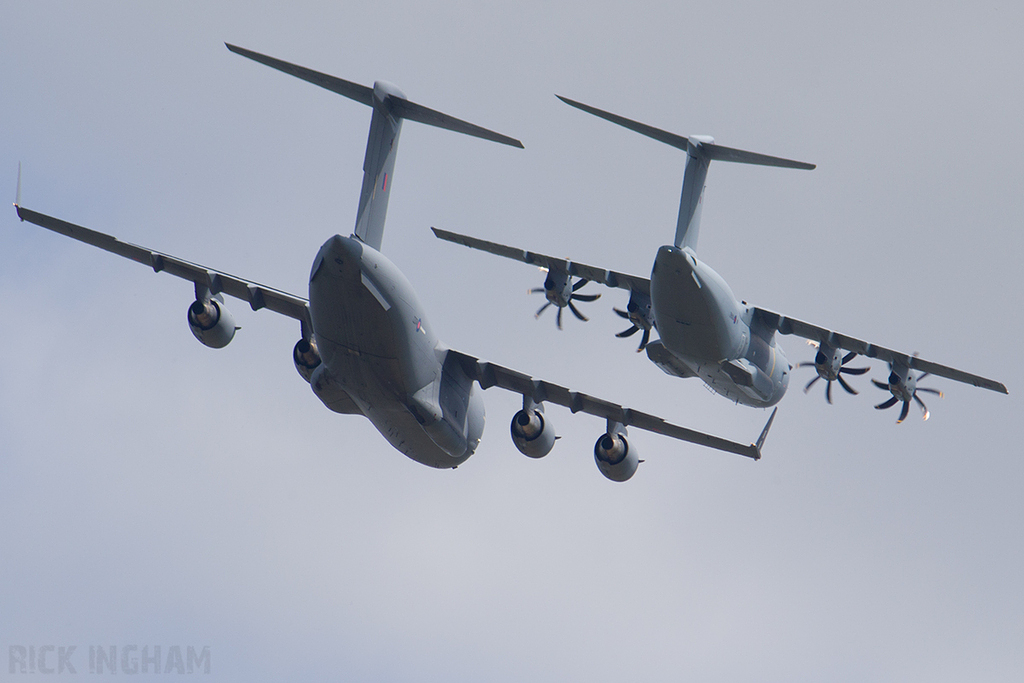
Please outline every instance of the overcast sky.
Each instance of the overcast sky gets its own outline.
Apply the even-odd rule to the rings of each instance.
[[[394,451],[365,419],[327,412],[291,366],[295,321],[228,302],[242,329],[227,349],[207,350],[186,329],[192,285],[0,214],[0,657],[13,647],[74,646],[77,678],[88,678],[88,646],[210,647],[212,681],[1020,681],[1024,675],[1022,390],[1021,252],[1024,52],[1020,3],[862,2],[842,11],[826,3],[376,2],[361,3],[1,3],[0,190],[14,196],[17,162],[22,161],[24,206],[304,296],[311,261],[323,241],[354,226],[369,109],[228,52],[225,41],[358,82],[390,81],[414,101],[523,140],[523,151],[408,122],[403,129],[383,251],[409,276],[442,339],[452,347],[739,442],[755,439],[768,413],[732,404],[694,381],[670,378],[616,337],[626,294],[609,290],[558,333],[552,311],[535,321],[537,270],[434,239],[430,225],[645,276],[659,246],[673,239],[684,153],[563,105],[555,92],[681,134],[711,134],[722,144],[819,164],[813,172],[714,163],[708,177],[699,253],[748,302],[1005,382],[1009,397],[932,377],[931,421],[871,409],[886,396],[867,381],[887,374],[880,364],[828,406],[821,384],[802,392],[813,371],[797,369],[759,464],[644,433],[633,435],[645,463],[626,485],[604,480],[591,458],[603,422],[553,406],[548,413],[563,438],[543,461],[520,456],[507,435],[518,397],[487,391],[488,426],[477,454],[456,471],[429,470]],[[800,339],[781,339],[793,364],[813,355]],[[4,660],[0,681],[66,677],[10,673]]]

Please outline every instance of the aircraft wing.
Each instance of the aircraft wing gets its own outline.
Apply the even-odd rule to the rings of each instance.
[[[1009,392],[1002,383],[929,361],[913,355],[889,349],[760,308],[754,308],[754,326],[788,335],[793,335],[894,364],[902,364],[912,369],[1005,394]],[[611,287],[650,294],[650,283],[648,279],[586,265],[439,229],[432,228],[435,235],[440,239],[522,262],[551,269],[561,269],[573,275]]]
[[[265,308],[300,321],[306,326],[311,326],[307,300],[303,298],[169,255],[122,241],[112,236],[26,209],[16,204],[16,209],[20,219],[151,267],[156,272],[165,272],[208,288],[212,294],[224,293],[247,302],[253,310]]]
[[[792,335],[856,353],[869,358],[876,358],[891,364],[902,365],[912,369],[1005,394],[1009,393],[1003,384],[983,377],[925,360],[916,356],[889,349],[763,309],[754,308],[754,322],[764,329],[775,330],[784,335]]]
[[[546,402],[564,406],[574,413],[582,412],[630,427],[630,426],[692,443],[758,460],[761,456],[761,449],[775,416],[774,410],[756,442],[745,445],[667,422],[662,418],[628,408],[542,380],[538,380],[526,374],[450,349],[449,355],[454,354],[468,376],[479,383],[484,390],[496,386],[530,398],[537,403]]]
[[[648,279],[582,264],[567,260],[528,251],[432,227],[435,236],[440,239],[514,260],[552,270],[562,270],[571,275],[602,284],[614,288],[624,289],[628,291],[637,291],[650,295],[650,283]]]

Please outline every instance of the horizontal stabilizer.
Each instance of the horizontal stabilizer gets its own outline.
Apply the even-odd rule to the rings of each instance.
[[[725,147],[701,140],[689,138],[672,133],[557,95],[560,100],[569,105],[679,149],[690,152],[700,149],[708,159],[760,165],[773,166],[806,170],[813,170],[816,165],[807,163]]]
[[[236,46],[226,43],[226,47],[233,52],[369,106],[374,106],[374,88],[355,83]],[[524,148],[520,141],[428,108],[392,94],[387,99],[387,110],[392,116],[442,128],[520,148]]]
[[[331,91],[372,107],[373,95],[372,88],[348,81],[239,47],[226,43],[225,44],[230,51],[319,86]]]
[[[523,145],[520,141],[428,108],[405,99],[394,98],[390,100],[392,114],[401,118],[477,137],[522,149]]]
[[[709,163],[714,160],[807,170],[815,169],[814,164],[792,160],[716,145],[712,137],[704,136],[683,137],[561,96],[556,96],[569,105],[684,151],[687,155],[674,243],[675,247],[696,249],[698,239],[702,200]]]

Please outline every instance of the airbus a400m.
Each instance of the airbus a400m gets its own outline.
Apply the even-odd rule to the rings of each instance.
[[[632,324],[616,336],[627,337],[643,331],[640,347],[654,364],[673,377],[698,377],[716,392],[736,402],[755,407],[769,407],[778,403],[787,391],[792,367],[776,339],[776,333],[804,337],[818,348],[813,361],[796,366],[813,366],[817,374],[805,387],[826,379],[826,399],[832,403],[832,382],[837,382],[850,394],[858,393],[842,376],[865,373],[867,369],[846,366],[859,355],[882,360],[890,366],[887,382],[873,382],[892,396],[874,407],[885,410],[902,401],[898,423],[907,418],[911,401],[918,404],[925,419],[930,415],[918,392],[940,393],[916,384],[930,374],[1007,394],[1001,383],[819,327],[739,301],[723,278],[696,254],[706,174],[712,160],[811,170],[815,165],[721,146],[708,136],[684,137],[559,96],[567,104],[682,150],[687,156],[674,243],[658,248],[649,279],[600,268],[434,228],[437,238],[541,267],[547,271],[542,290],[551,306],[569,307],[578,319],[586,319],[572,304],[572,300],[593,301],[593,295],[576,294],[589,281],[630,292],[626,310],[614,309]],[[661,338],[650,343],[651,330],[656,330]]]
[[[511,438],[521,452],[536,459],[549,453],[557,436],[544,411],[544,403],[554,403],[606,419],[606,428],[593,446],[596,465],[607,478],[624,482],[634,474],[640,461],[638,451],[626,429],[631,426],[758,460],[771,418],[756,443],[745,445],[669,423],[662,419],[520,373],[451,349],[439,340],[405,274],[380,252],[402,120],[411,120],[521,148],[520,142],[411,102],[395,87],[379,81],[370,88],[231,45],[231,51],[372,107],[372,113],[355,228],[350,238],[334,234],[323,245],[313,261],[307,299],[97,232],[20,206],[20,173],[17,214],[22,219],[194,283],[195,299],[187,309],[188,328],[207,347],[220,348],[229,344],[238,329],[224,302],[224,294],[246,301],[253,310],[266,309],[293,318],[300,323],[300,337],[292,352],[295,367],[320,401],[333,412],[366,416],[394,448],[416,461],[435,468],[456,468],[478,448],[484,427],[484,404],[474,385],[503,388],[523,395],[523,408],[511,420]]]

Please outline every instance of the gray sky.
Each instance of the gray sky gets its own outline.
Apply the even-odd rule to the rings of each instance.
[[[699,252],[749,302],[1003,381],[1010,397],[939,380],[929,423],[870,408],[886,396],[859,377],[860,396],[801,393],[811,371],[797,371],[759,464],[641,433],[634,438],[646,462],[625,486],[601,478],[590,455],[602,422],[552,407],[561,440],[549,458],[535,462],[518,454],[507,435],[516,396],[487,391],[488,427],[478,453],[454,473],[427,469],[393,451],[366,420],[328,413],[292,368],[295,321],[231,305],[242,330],[224,351],[205,349],[184,323],[192,286],[0,214],[0,655],[12,645],[75,645],[78,676],[87,678],[88,645],[210,646],[213,681],[832,680],[1018,681],[1024,674],[1024,592],[1020,591],[1024,469],[1016,426],[1022,412],[1020,286],[1024,57],[1020,3],[866,2],[845,11],[820,3],[450,3],[378,2],[322,8],[310,3],[5,3],[0,13],[0,180],[13,198],[17,163],[23,161],[25,206],[301,295],[318,245],[353,228],[369,110],[227,52],[223,40],[362,83],[387,79],[415,101],[523,140],[525,152],[409,123],[403,133],[383,251],[410,277],[442,338],[454,348],[742,442],[755,437],[767,416],[665,375],[613,334],[625,326],[610,310],[627,299],[611,290],[558,333],[551,312],[535,322],[539,272],[433,239],[431,225],[642,275],[674,231],[684,155],[559,103],[555,92],[682,134],[712,134],[721,144],[818,163],[813,173],[715,163],[709,175]],[[812,357],[800,339],[782,338],[792,362]]]

